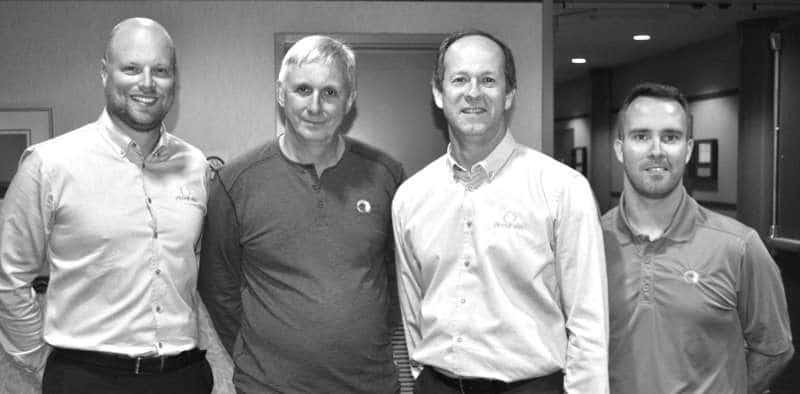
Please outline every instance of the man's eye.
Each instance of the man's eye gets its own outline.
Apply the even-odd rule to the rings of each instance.
[[[466,77],[460,76],[458,76],[451,79],[451,82],[455,84],[463,84],[467,82],[468,81]]]
[[[172,73],[171,69],[166,67],[159,67],[154,69],[154,74],[161,77],[167,77],[171,75]]]
[[[124,66],[121,68],[122,72],[123,72],[127,74],[135,74],[139,72],[139,71],[138,67],[133,66],[129,65],[130,66]]]
[[[635,141],[640,142],[645,141],[649,139],[649,136],[645,134],[635,134],[630,137]]]
[[[482,84],[486,84],[490,85],[495,83],[496,82],[495,78],[487,76],[481,79]]]
[[[337,97],[338,95],[338,91],[335,89],[331,88],[327,88],[323,90],[323,94],[328,97]]]
[[[301,85],[302,86],[298,86],[295,90],[295,92],[301,95],[308,95],[311,93],[311,89],[307,86]]]
[[[678,135],[670,134],[671,135],[666,135],[662,137],[662,141],[663,141],[666,143],[674,143],[678,141],[680,139]]]

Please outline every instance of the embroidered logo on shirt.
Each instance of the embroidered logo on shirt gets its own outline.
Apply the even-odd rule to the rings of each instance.
[[[503,216],[501,222],[495,222],[494,225],[495,228],[520,229],[524,228],[523,227],[522,220],[517,213],[510,211],[506,211]]]
[[[191,190],[184,186],[181,186],[178,191],[178,195],[176,196],[176,200],[182,201],[193,202],[197,202],[192,193]]]
[[[690,284],[694,284],[698,283],[700,275],[695,271],[693,270],[689,270],[685,272],[684,271],[683,278],[685,282]]]
[[[369,201],[363,199],[356,201],[356,210],[360,213],[369,213],[371,210],[371,205]]]

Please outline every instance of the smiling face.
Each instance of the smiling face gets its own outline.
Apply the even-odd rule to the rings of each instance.
[[[174,50],[170,39],[159,27],[132,23],[120,27],[109,43],[106,55],[102,62],[101,76],[104,87],[106,106],[110,116],[131,129],[140,132],[147,132],[159,129],[173,102],[176,83],[176,73],[174,61]]]
[[[627,190],[649,199],[662,199],[678,188],[692,151],[693,143],[688,134],[689,121],[688,116],[678,102],[671,100],[642,96],[632,101],[625,112],[621,123],[622,131],[621,139],[616,140],[614,146],[617,158],[623,165],[625,173],[625,186]]]
[[[278,102],[285,112],[287,133],[291,133],[296,140],[302,143],[318,143],[326,144],[335,142],[334,137],[345,116],[352,106],[353,98],[348,87],[341,62],[337,60],[329,62],[318,61],[289,66],[284,81],[279,82],[277,94]]]
[[[507,89],[504,71],[504,59],[502,49],[494,42],[483,36],[474,35],[460,38],[449,47],[444,57],[444,73],[441,91],[434,86],[433,93],[435,103],[443,112],[448,121],[451,137],[458,139],[475,139],[486,142],[498,140],[504,134],[506,126],[505,112],[512,106],[515,91]]]

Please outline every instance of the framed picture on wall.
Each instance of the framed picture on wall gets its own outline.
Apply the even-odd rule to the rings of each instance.
[[[718,143],[717,139],[700,139],[694,141],[694,149],[692,153],[691,163],[689,167],[694,189],[699,190],[717,190],[718,170]]]
[[[17,169],[18,162],[25,149],[29,146],[46,140],[53,137],[52,108],[36,108],[6,109],[0,108],[0,200],[2,200]]]

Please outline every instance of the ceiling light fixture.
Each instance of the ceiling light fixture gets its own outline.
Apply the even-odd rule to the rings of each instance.
[[[587,62],[588,61],[584,58],[572,58],[571,61],[571,63],[576,64],[583,64]]]
[[[633,36],[633,40],[638,41],[646,41],[651,39],[651,36],[647,34],[637,34]]]

